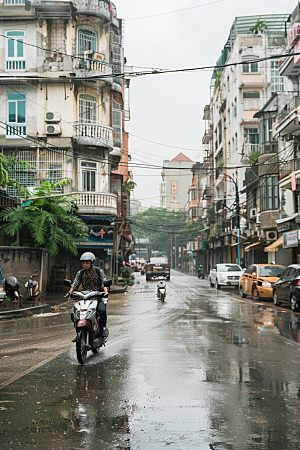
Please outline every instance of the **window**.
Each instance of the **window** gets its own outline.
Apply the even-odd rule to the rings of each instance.
[[[25,94],[17,93],[11,93],[7,95],[7,107],[8,115],[6,131],[6,137],[9,138],[26,137],[26,98]]]
[[[95,97],[87,94],[81,94],[79,98],[79,123],[97,123],[97,102]]]
[[[89,162],[85,161],[81,161],[82,179],[82,190],[86,192],[95,192],[96,188],[96,181],[95,183],[96,177],[97,163]]]
[[[116,101],[117,100],[112,99],[112,119],[113,135],[114,147],[117,147],[122,148],[122,105]]]
[[[279,74],[279,65],[278,61],[271,61],[271,91],[273,92],[280,91],[284,91],[284,77],[281,77]]]
[[[78,51],[79,55],[83,55],[85,51],[90,50],[95,53],[96,47],[96,33],[93,31],[85,29],[79,29],[78,32]]]
[[[244,73],[258,73],[258,62],[246,63],[246,62],[242,64],[243,72]]]
[[[5,0],[5,4],[8,5],[20,5],[25,4],[25,0]]]
[[[24,51],[24,39],[25,33],[22,31],[8,31],[6,34],[7,38],[6,43],[6,70],[13,71],[25,70],[26,66]]]
[[[244,131],[244,142],[248,144],[258,144],[259,142],[259,136],[258,129],[256,128],[245,128]]]
[[[261,177],[260,182],[260,203],[261,211],[271,210],[275,210],[279,208],[279,195],[278,178],[278,174],[274,175],[270,175]]]

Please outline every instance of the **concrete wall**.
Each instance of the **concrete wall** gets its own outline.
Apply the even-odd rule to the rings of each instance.
[[[42,301],[45,297],[49,280],[48,267],[48,255],[46,250],[26,247],[13,247],[0,246],[0,263],[4,276],[5,277],[14,276],[19,280],[21,294],[25,295],[25,284],[37,268],[37,274],[38,274],[37,278],[42,294]]]

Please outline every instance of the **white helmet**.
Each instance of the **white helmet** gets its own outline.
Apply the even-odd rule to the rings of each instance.
[[[93,265],[95,261],[95,255],[93,253],[89,252],[86,252],[82,254],[80,258],[80,261],[91,261],[92,266]]]

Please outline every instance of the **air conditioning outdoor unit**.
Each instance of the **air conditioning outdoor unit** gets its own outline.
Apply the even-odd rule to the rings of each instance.
[[[250,211],[250,217],[251,219],[255,218],[257,213],[256,208],[251,208]]]
[[[266,237],[267,241],[273,241],[277,239],[277,231],[266,231]]]
[[[57,135],[61,134],[61,129],[60,125],[56,124],[46,125],[46,134],[53,135]]]
[[[47,111],[45,114],[45,122],[50,123],[56,123],[60,122],[61,118],[60,113],[56,111],[57,112]]]

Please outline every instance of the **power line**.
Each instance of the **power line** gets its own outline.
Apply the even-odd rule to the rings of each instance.
[[[176,10],[168,11],[166,12],[153,14],[145,16],[142,16],[124,19],[127,21],[143,19],[172,14],[184,11],[198,8],[221,2],[225,0],[216,0],[214,1],[202,4],[189,7],[183,8]]]

